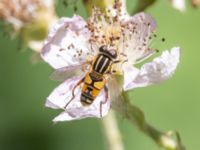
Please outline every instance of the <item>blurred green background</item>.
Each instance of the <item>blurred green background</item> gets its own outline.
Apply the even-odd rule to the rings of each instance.
[[[104,138],[102,133],[100,120],[92,118],[76,121],[53,124],[51,120],[59,111],[48,109],[44,107],[45,99],[49,94],[58,84],[48,78],[52,70],[48,64],[41,62],[37,64],[30,64],[30,58],[32,54],[31,49],[24,52],[19,52],[17,48],[19,40],[11,40],[3,35],[2,28],[0,34],[0,150],[81,150],[91,149],[102,150],[106,149]],[[200,9],[193,9],[188,5],[186,12],[182,13],[172,8],[170,4],[166,1],[158,1],[146,11],[150,14],[157,20],[158,26],[158,39],[153,43],[155,47],[161,50],[168,49],[174,46],[181,46],[181,60],[177,70],[172,78],[159,85],[152,86],[145,88],[137,89],[130,93],[133,98],[133,103],[141,108],[145,113],[147,120],[153,125],[159,129],[166,131],[171,129],[180,131],[181,136],[184,144],[188,150],[200,150],[200,141],[200,78]],[[136,127],[132,126],[129,122],[119,117],[119,124],[126,150],[156,150],[160,148],[148,137],[139,131]],[[57,12],[59,16],[71,16],[74,10],[70,7],[64,7],[60,1],[57,6]],[[82,2],[78,2],[78,13],[86,18],[86,13],[81,3]],[[135,1],[128,0],[128,7],[129,11],[133,10]],[[160,42],[162,37],[165,37],[166,41],[165,43]]]

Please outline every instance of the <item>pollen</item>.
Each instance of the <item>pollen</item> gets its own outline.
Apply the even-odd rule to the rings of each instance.
[[[122,15],[119,15],[120,10],[118,10],[117,11],[118,8],[120,4],[112,6],[114,7],[112,8],[107,9],[106,14],[105,12],[101,12],[98,8],[94,7],[92,13],[93,11],[92,15],[88,21],[88,25],[87,26],[91,33],[91,36],[90,41],[94,43],[99,47],[102,45],[109,45],[116,48],[114,49],[116,49],[119,47],[117,46],[119,42],[122,30],[121,25],[120,19],[118,18]],[[110,10],[116,10],[115,14]]]

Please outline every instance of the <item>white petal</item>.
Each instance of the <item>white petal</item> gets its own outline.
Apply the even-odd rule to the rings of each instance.
[[[138,26],[142,27],[143,25],[144,32],[148,32],[148,28],[150,27],[151,32],[155,31],[157,26],[157,24],[155,20],[154,21],[153,17],[148,14],[141,12],[143,13],[138,13],[133,16],[132,16],[126,21],[133,22],[134,22],[138,24]],[[150,24],[149,27],[144,24],[146,24],[150,23],[148,24]]]
[[[156,22],[150,15],[143,13],[139,13],[135,15],[126,20],[122,23],[125,27],[123,39],[122,37],[119,46],[119,50],[122,50],[128,56],[128,60],[130,64],[134,64],[136,60],[144,56],[148,49],[150,37],[153,31],[154,32],[155,31],[157,24],[156,26]]]
[[[53,120],[54,121],[56,122],[61,121],[73,120],[78,119],[82,119],[88,117],[100,117],[100,102],[105,100],[105,93],[103,89],[94,101],[90,106],[84,106],[80,103],[81,87],[80,85],[75,91],[75,97],[67,107],[65,111],[64,111]],[[67,102],[70,101],[70,100],[72,96],[72,89],[76,84],[79,81],[84,77],[82,76],[78,76],[80,77],[77,77],[69,79],[57,87],[50,95],[47,99],[45,106],[55,109],[63,109]],[[107,103],[102,105],[102,116],[104,116],[107,114],[110,107],[110,100],[108,99]]]
[[[133,81],[133,79],[135,79],[139,73],[139,69],[136,68],[132,66],[126,66],[123,68],[124,74],[124,86],[123,84],[124,90],[129,89],[129,87]]]
[[[61,113],[61,114],[54,118],[53,122],[63,121],[78,120],[89,117],[94,117],[101,118],[100,113],[100,102],[105,100],[105,94],[104,90],[102,90],[98,97],[95,100],[90,106],[82,106],[80,103],[80,101],[76,101],[75,103],[75,100],[70,103],[73,103],[69,106],[68,106],[66,110]],[[103,104],[102,107],[102,117],[103,117],[108,113],[110,106],[110,100],[108,100],[107,103]]]
[[[56,88],[53,91],[48,97],[46,102],[45,106],[48,107],[55,109],[63,109],[66,103],[71,99],[72,95],[72,90],[73,88],[78,82],[79,81],[84,77],[82,76],[77,76],[79,77],[74,77],[67,80],[61,84]],[[75,90],[75,94],[77,95],[77,93],[80,88],[77,88],[77,90]],[[77,96],[75,99],[79,99]]]
[[[79,16],[75,16],[72,18],[61,18],[59,21],[49,33],[47,40],[44,42],[44,46],[41,54],[42,58],[54,68],[56,69],[72,65],[78,65],[83,62],[86,61],[87,56],[93,54],[93,52],[90,48],[89,41],[90,33],[88,29],[86,27],[86,22]]]
[[[139,71],[133,67],[129,70],[126,69],[124,73],[125,74],[124,85],[124,90],[128,90],[133,88],[144,87],[149,85],[158,83],[169,78],[172,75],[176,68],[179,62],[180,53],[180,49],[179,47],[175,47],[173,48],[172,48],[171,52],[167,51],[164,51],[160,57],[155,58],[152,62],[144,64]]]

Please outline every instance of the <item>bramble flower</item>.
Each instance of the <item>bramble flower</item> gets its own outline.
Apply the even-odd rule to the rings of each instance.
[[[42,47],[43,43],[42,41],[44,40],[48,33],[49,27],[57,20],[56,15],[54,9],[54,1],[52,0],[1,0],[0,3],[0,20],[2,20],[7,23],[10,24],[13,30],[12,35],[13,36],[19,35],[20,37],[24,43],[24,45],[28,45],[31,48],[36,51],[40,51]]]
[[[52,121],[60,121],[80,119],[88,117],[103,117],[108,113],[111,103],[116,99],[112,99],[112,95],[120,95],[121,92],[140,87],[144,87],[152,84],[156,84],[169,78],[175,70],[179,61],[179,47],[172,48],[171,51],[164,51],[161,56],[156,58],[151,62],[145,64],[139,69],[133,65],[140,62],[157,52],[149,47],[154,32],[156,28],[156,23],[150,15],[143,13],[139,13],[133,16],[130,16],[126,13],[121,11],[121,5],[117,0],[115,5],[107,10],[106,14],[103,13],[96,8],[93,9],[92,15],[86,22],[82,17],[75,15],[71,18],[62,17],[59,21],[49,33],[48,37],[44,43],[44,46],[41,53],[42,58],[53,67],[56,71],[52,74],[52,78],[64,82],[55,89],[48,97],[45,106],[55,109],[61,109],[65,110]],[[91,105],[87,106],[83,106],[80,101],[81,90],[83,83],[77,87],[74,94],[75,96],[71,102],[73,88],[85,75],[91,68],[91,61],[93,61],[98,53],[101,46],[106,46],[108,50],[114,49],[117,53],[117,63],[112,66],[113,74],[112,72],[106,85],[109,90],[108,100],[102,107],[102,114],[100,114],[100,103],[105,101],[106,90],[102,89],[100,93]],[[124,83],[121,87],[115,86],[117,81],[116,76],[123,75],[124,79]],[[66,104],[71,101],[68,106],[65,108]]]

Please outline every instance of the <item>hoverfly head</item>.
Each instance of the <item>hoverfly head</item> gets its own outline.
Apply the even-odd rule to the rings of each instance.
[[[99,49],[99,51],[103,54],[104,54],[108,56],[112,59],[116,59],[117,57],[117,53],[115,49],[113,48],[109,48],[105,45],[102,45]]]

